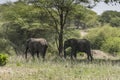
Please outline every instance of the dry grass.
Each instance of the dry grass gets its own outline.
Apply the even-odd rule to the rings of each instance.
[[[120,75],[119,77],[120,71],[120,61],[118,60],[101,60],[95,59],[92,63],[87,61],[83,59],[74,61],[71,62],[69,59],[65,61],[59,58],[49,59],[51,60],[46,60],[45,62],[39,61],[38,60],[34,61],[31,60],[27,62],[21,57],[19,57],[13,56],[9,58],[9,62],[6,66],[0,67],[0,80],[120,80]]]

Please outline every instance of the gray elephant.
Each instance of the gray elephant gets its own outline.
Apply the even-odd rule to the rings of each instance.
[[[71,54],[70,55],[72,60],[74,55],[75,59],[77,57],[76,54],[78,52],[85,52],[87,55],[88,60],[91,60],[92,62],[93,58],[91,52],[90,42],[86,39],[79,39],[71,38],[73,39],[69,39],[64,42],[64,58],[66,58],[66,49],[69,47],[71,47]]]
[[[44,60],[47,48],[48,48],[48,44],[46,40],[43,38],[29,38],[26,42],[26,46],[25,57],[27,60],[27,52],[29,51],[33,58],[34,59],[35,59],[34,56],[36,53],[38,58],[39,58],[40,53],[43,59]]]

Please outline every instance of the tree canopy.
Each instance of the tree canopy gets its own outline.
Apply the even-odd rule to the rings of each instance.
[[[100,22],[103,24],[109,23],[111,26],[115,27],[119,27],[120,25],[120,12],[114,11],[107,11],[103,13],[100,17]]]

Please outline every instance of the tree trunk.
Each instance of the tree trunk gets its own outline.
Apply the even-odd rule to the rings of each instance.
[[[64,20],[63,16],[64,18],[63,14],[64,15],[62,10],[61,9],[61,13],[59,17],[60,17],[60,27],[59,40],[59,49],[58,47],[59,52],[59,56],[62,56],[63,54],[63,30],[64,26],[64,22],[63,18]]]
[[[63,52],[62,54],[63,50],[63,26],[61,26],[61,29],[59,35],[59,49],[58,47],[59,51],[59,56],[62,56]]]

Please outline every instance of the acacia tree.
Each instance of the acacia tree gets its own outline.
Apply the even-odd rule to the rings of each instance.
[[[103,24],[109,23],[111,26],[115,27],[119,27],[120,25],[119,21],[120,23],[120,12],[114,11],[107,11],[105,12],[100,16],[99,21]]]

